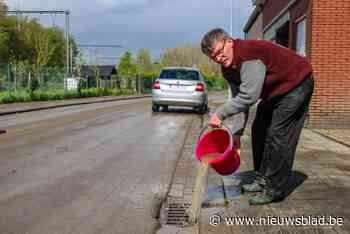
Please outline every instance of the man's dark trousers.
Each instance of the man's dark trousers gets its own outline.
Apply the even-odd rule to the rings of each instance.
[[[313,91],[314,85],[313,78],[309,75],[301,84],[285,95],[274,98],[268,101],[263,101],[259,103],[255,119],[252,128],[252,141],[254,168],[258,175],[264,179],[266,193],[274,198],[280,198],[285,196],[284,190],[290,176],[293,164],[296,148],[308,109],[309,104]]]

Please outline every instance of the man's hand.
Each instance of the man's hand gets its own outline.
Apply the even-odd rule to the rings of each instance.
[[[218,113],[213,113],[212,116],[211,116],[208,124],[213,127],[221,127],[222,121],[217,114]]]

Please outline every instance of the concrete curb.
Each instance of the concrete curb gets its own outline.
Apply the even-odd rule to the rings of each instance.
[[[178,161],[175,168],[172,181],[169,187],[169,190],[163,202],[160,214],[159,222],[161,226],[156,233],[159,234],[199,234],[199,223],[190,226],[190,225],[184,223],[184,225],[171,225],[167,223],[168,216],[170,212],[170,208],[172,204],[176,204],[183,205],[189,204],[192,200],[192,196],[194,185],[198,164],[193,154],[194,150],[194,146],[196,138],[195,136],[200,128],[200,121],[194,117],[189,126],[184,141],[183,148],[180,153]]]
[[[53,102],[51,106],[50,102],[47,106],[43,106],[24,108],[19,108],[14,110],[6,111],[2,111],[0,112],[0,116],[21,113],[50,109],[71,106],[88,104],[99,103],[116,101],[127,100],[145,98],[151,97],[151,95],[145,95],[141,96],[135,96],[117,97],[115,98],[90,101],[80,101],[69,103],[58,104]],[[71,99],[66,102],[71,101],[73,100]]]

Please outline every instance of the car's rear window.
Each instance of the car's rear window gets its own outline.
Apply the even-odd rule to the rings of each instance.
[[[168,70],[162,70],[159,79],[171,79],[188,80],[199,80],[199,75],[197,71],[180,69],[170,69]]]

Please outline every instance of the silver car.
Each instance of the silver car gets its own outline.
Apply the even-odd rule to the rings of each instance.
[[[200,113],[203,114],[207,111],[208,103],[208,99],[206,89],[206,85],[203,77],[201,73],[198,69],[194,68],[182,67],[168,67],[162,69],[158,78],[153,85],[152,94],[152,111],[157,112],[161,106],[167,111],[168,106],[181,106],[192,107]]]

